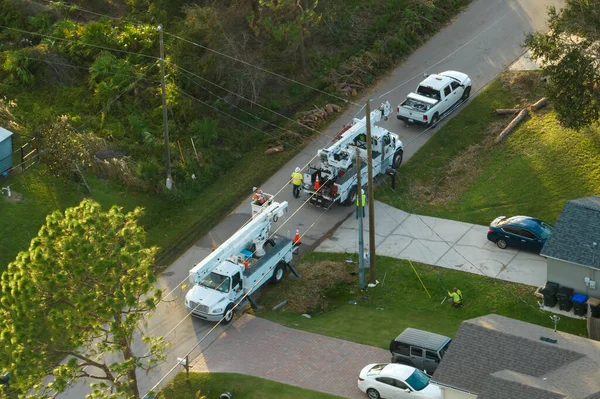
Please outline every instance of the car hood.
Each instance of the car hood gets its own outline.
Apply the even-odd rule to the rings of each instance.
[[[436,398],[441,398],[441,392],[440,387],[436,384],[430,382],[427,387],[420,391],[418,391],[418,393],[427,397]]]
[[[197,303],[201,302],[202,304],[207,306],[212,309],[213,307],[226,300],[226,294],[222,292],[204,287],[205,286],[195,285],[187,292],[186,297],[186,301],[192,301]]]

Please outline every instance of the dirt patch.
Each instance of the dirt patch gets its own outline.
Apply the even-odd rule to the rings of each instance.
[[[517,102],[513,107],[514,109],[523,108],[539,100],[539,93],[541,93],[543,85],[545,84],[540,73],[536,71],[516,71],[514,72],[501,74],[500,79],[503,87],[513,93],[517,101]]]
[[[289,289],[288,284],[282,284],[272,290],[273,298],[270,298],[270,302],[280,302],[284,300],[288,300],[286,310],[297,313],[311,313],[321,310],[326,310],[331,306],[332,296],[327,294],[356,281],[357,277],[351,274],[347,264],[342,262],[326,261],[318,262],[304,262],[298,266],[298,270],[302,277],[301,279],[293,281],[293,289]]]

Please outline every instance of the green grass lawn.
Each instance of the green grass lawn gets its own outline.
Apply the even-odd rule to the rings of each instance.
[[[233,398],[248,399],[265,399],[269,398],[276,399],[333,399],[341,397],[304,389],[260,378],[245,375],[228,373],[190,373],[190,380],[186,379],[185,373],[179,373],[161,392],[158,397],[162,399],[217,399],[221,393],[230,392]]]
[[[342,254],[309,253],[299,262],[298,267],[303,278],[298,280],[287,278],[279,285],[265,291],[258,302],[265,307],[256,315],[290,327],[388,349],[390,340],[408,327],[426,330],[453,337],[457,331],[462,321],[493,313],[551,328],[549,313],[540,311],[534,295],[535,288],[523,284],[511,283],[467,273],[412,262],[432,298],[428,296],[408,261],[378,256],[377,260],[378,280],[384,284],[360,294],[356,276],[348,277],[350,272],[357,269],[357,265],[346,263],[346,256]],[[586,336],[586,325],[584,320],[562,317],[558,326],[560,331]],[[462,290],[464,297],[464,308],[457,309],[442,301],[447,294],[443,286],[451,289],[455,286]],[[329,287],[318,288],[322,281],[326,279],[323,269],[331,269]],[[289,304],[281,310],[271,311],[272,307],[286,299]],[[321,298],[304,307],[306,298]],[[301,316],[305,311],[311,315],[310,319]],[[358,304],[348,304],[349,300],[355,300]]]
[[[223,217],[237,206],[242,199],[250,195],[253,185],[258,185],[274,173],[293,156],[293,152],[267,156],[261,150],[248,153],[239,163],[239,169],[226,173],[220,178],[221,182],[213,185],[193,199],[177,199],[167,195],[151,195],[127,189],[117,184],[91,177],[87,178],[92,190],[90,197],[99,202],[106,209],[113,205],[123,206],[125,210],[131,210],[136,206],[142,206],[147,210],[142,222],[148,234],[148,245],[158,245],[161,249],[158,260],[160,265],[167,265],[219,222]],[[64,182],[51,175],[44,167],[38,166],[2,182],[1,186],[10,185],[14,192],[23,196],[23,201],[7,201],[5,196],[0,198],[0,220],[2,220],[2,232],[0,236],[0,273],[13,260],[18,252],[27,249],[30,241],[37,233],[44,222],[46,215],[57,209],[62,211],[66,208],[77,204],[87,195],[82,187],[76,183]]]
[[[376,192],[377,199],[404,210],[421,214],[486,225],[497,216],[530,215],[554,223],[567,200],[600,193],[600,125],[578,132],[561,127],[550,105],[532,114],[510,135],[500,145],[492,141],[512,118],[493,115],[494,108],[515,108],[527,105],[539,99],[543,92],[537,73],[528,72],[503,74],[439,131],[399,170],[396,188],[393,192],[387,183],[382,184]]]

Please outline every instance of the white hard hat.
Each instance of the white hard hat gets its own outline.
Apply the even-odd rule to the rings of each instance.
[[[366,194],[365,193],[364,189],[361,190],[362,194]]]
[[[300,172],[301,169],[298,167],[296,167],[295,170],[295,172]]]
[[[257,191],[257,187],[253,187],[252,191],[255,192],[253,191]]]

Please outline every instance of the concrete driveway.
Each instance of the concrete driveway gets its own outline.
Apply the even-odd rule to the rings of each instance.
[[[451,269],[458,270],[538,287],[546,283],[546,264],[544,258],[536,254],[510,249],[501,249],[486,239],[488,227],[450,220],[411,214],[377,201],[375,205],[376,247],[377,254],[402,259],[406,259]],[[328,238],[317,247],[317,251],[327,252],[358,253],[358,221],[352,215]],[[365,243],[368,243],[368,224],[365,218],[364,225]]]
[[[361,98],[352,100],[363,105],[367,98],[375,99],[374,106],[383,101],[389,101],[394,108],[420,81],[424,72],[437,72],[451,69],[467,73],[473,81],[473,96],[499,73],[516,60],[522,52],[523,34],[540,29],[546,29],[547,5],[561,7],[563,0],[474,0],[471,5],[450,24],[429,40],[386,77]],[[149,319],[147,329],[151,335],[164,336],[172,345],[167,354],[167,363],[147,374],[140,373],[140,389],[144,393],[158,383],[165,384],[174,374],[177,357],[182,357],[195,346],[202,337],[207,336],[193,355],[198,355],[202,349],[218,336],[220,329],[207,335],[213,325],[187,317],[183,304],[184,289],[178,285],[187,277],[188,270],[204,258],[210,251],[211,247],[224,241],[250,217],[249,204],[245,202],[205,237],[199,241],[167,269],[159,278],[158,286],[167,292],[174,291],[170,298],[175,301],[162,303],[153,317]],[[325,235],[344,221],[351,209],[335,205],[326,213],[321,209],[306,205],[296,213],[302,201],[292,197],[291,186],[287,186],[276,198],[280,201],[287,200],[290,204],[289,220],[282,218],[280,222],[280,233],[294,232],[296,227],[300,227],[302,233],[308,231],[302,242],[308,247],[317,245]],[[327,127],[319,137],[278,172],[267,180],[260,188],[269,193],[277,193],[287,181],[295,167],[305,165],[328,140],[356,115],[362,117],[358,107],[353,106]],[[424,133],[420,127],[406,127],[393,117],[381,125],[399,135],[405,145],[405,159],[409,159],[438,129],[433,129]],[[88,389],[80,385],[60,397],[83,398]]]
[[[205,351],[191,363],[191,370],[198,372],[227,372],[245,374],[353,399],[363,399],[367,396],[357,388],[357,377],[363,367],[371,363],[390,363],[390,354],[387,350],[288,328],[275,323],[248,315],[243,315]]]

